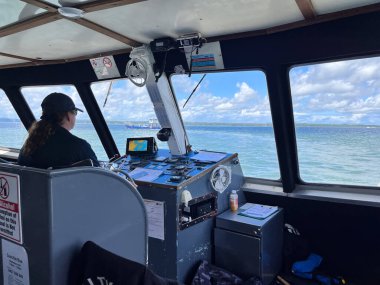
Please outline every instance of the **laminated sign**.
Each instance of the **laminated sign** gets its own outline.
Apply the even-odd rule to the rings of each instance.
[[[11,173],[0,172],[0,236],[2,236],[22,245],[21,211],[20,202],[20,189],[19,176]]]

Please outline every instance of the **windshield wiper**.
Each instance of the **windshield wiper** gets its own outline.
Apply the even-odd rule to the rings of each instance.
[[[206,75],[207,74],[204,74],[200,81],[198,83],[193,90],[190,95],[187,99],[183,106],[183,109],[191,97],[197,89],[200,84]]]
[[[110,92],[113,82],[113,80],[111,80],[108,90],[106,96],[103,106],[103,108],[104,108],[107,102],[109,94],[110,94]]]

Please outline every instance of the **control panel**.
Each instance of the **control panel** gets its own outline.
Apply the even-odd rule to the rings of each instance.
[[[111,167],[127,172],[138,184],[146,182],[151,183],[170,186],[176,186],[201,174],[216,165],[220,161],[232,155],[226,153],[210,152],[206,152],[212,154],[211,159],[213,160],[207,160],[208,156],[204,156],[205,151],[199,152],[192,152],[186,155],[178,156],[172,156],[168,150],[160,150],[153,155],[145,156],[132,156],[130,155],[122,157],[112,163]]]
[[[172,155],[169,150],[162,149],[157,150],[149,138],[132,138],[127,145],[127,154],[104,166],[122,175],[130,176],[137,185],[137,189],[144,200],[147,209],[148,225],[149,268],[165,277],[180,280],[185,280],[189,272],[202,260],[212,261],[214,220],[215,216],[228,208],[228,197],[233,189],[239,189],[244,182],[244,178],[237,154],[208,151],[196,151],[183,155]]]

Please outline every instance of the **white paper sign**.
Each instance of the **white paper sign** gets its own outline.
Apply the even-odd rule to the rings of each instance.
[[[140,168],[138,167],[129,173],[129,174],[134,180],[150,182],[153,181],[159,177],[163,172],[164,171],[145,168]]]
[[[217,162],[224,158],[226,155],[226,153],[212,152],[203,151],[199,151],[198,154],[195,155],[190,158],[191,159],[201,161],[206,161]]]
[[[0,235],[7,238],[20,244],[23,242],[22,237],[21,209],[20,196],[20,187],[19,176],[14,174],[8,173],[0,172]]]
[[[163,240],[165,240],[164,232],[165,228],[164,219],[164,202],[157,201],[144,199],[144,203],[146,208],[148,219],[148,236],[151,237]]]
[[[2,238],[2,252],[3,272],[3,276],[4,284],[11,285],[30,285],[29,278],[29,272],[28,257],[25,249],[21,246],[10,242]]]

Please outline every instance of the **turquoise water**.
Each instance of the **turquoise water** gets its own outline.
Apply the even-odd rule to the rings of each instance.
[[[380,186],[380,173],[378,169],[380,165],[380,127],[332,126],[301,126],[296,129],[298,156],[301,178],[308,182],[357,185]],[[238,153],[245,176],[272,179],[279,179],[280,177],[274,138],[272,127],[256,126],[250,126],[188,125],[187,130],[190,142],[195,150],[207,149],[208,150]],[[20,148],[25,139],[27,131],[17,122],[0,122],[0,146]],[[125,142],[127,137],[133,137],[156,136],[157,130],[141,129],[128,129],[122,124],[108,125],[121,154],[125,152]],[[100,160],[107,160],[106,154],[91,124],[84,124],[78,123],[73,133],[89,141]],[[159,148],[167,148],[166,143],[158,142]]]

